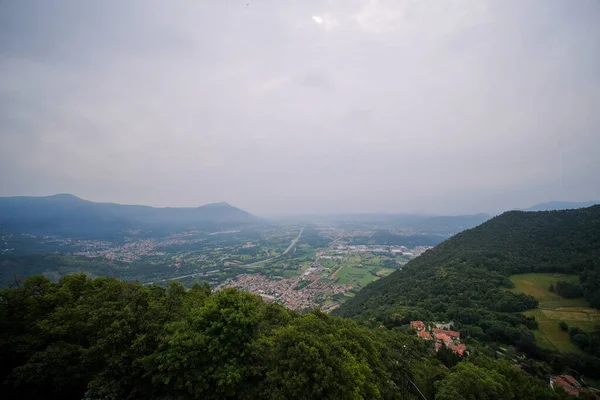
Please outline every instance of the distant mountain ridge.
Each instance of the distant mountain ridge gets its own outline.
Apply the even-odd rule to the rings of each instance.
[[[563,210],[574,209],[585,208],[600,204],[600,201],[575,202],[557,201],[551,201],[534,205],[524,210],[525,211],[548,211]]]
[[[193,228],[212,230],[261,222],[258,218],[243,210],[232,206],[225,202],[207,204],[199,207],[179,208],[168,207],[162,208],[139,205],[123,205],[115,203],[100,203],[84,200],[68,193],[42,197],[0,197],[0,229],[7,231],[65,236],[79,236],[102,237],[133,229],[163,230]]]

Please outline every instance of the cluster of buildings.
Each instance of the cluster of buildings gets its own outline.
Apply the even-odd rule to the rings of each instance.
[[[151,239],[143,239],[139,240],[132,240],[122,245],[116,245],[112,243],[103,241],[79,241],[76,246],[82,250],[74,253],[76,255],[88,257],[103,257],[108,259],[124,261],[133,261],[145,256],[164,256],[165,252],[156,251],[155,248],[159,245],[158,241]]]
[[[553,388],[557,387],[561,387],[566,393],[572,396],[579,397],[583,394],[585,394],[586,398],[591,398],[600,399],[600,396],[595,390],[588,387],[583,387],[573,376],[569,375],[557,375],[550,378],[550,386]]]
[[[404,246],[376,245],[350,245],[343,243],[339,243],[332,246],[330,250],[333,254],[346,254],[352,252],[368,252],[391,253],[395,255],[403,255],[409,257],[413,257],[421,254],[432,247],[428,246],[420,246],[410,249]]]
[[[422,321],[410,321],[411,327],[415,329],[419,338],[426,340],[433,341],[437,352],[444,344],[449,349],[461,356],[467,354],[465,345],[460,342],[460,333],[449,329],[449,324],[443,325],[438,323],[436,327],[429,327]],[[550,384],[551,388],[560,387],[568,394],[572,396],[579,397],[585,393],[586,398],[595,398],[600,400],[600,394],[593,389],[584,386],[571,375],[555,375],[550,378]]]
[[[423,321],[411,321],[411,325],[417,332],[417,336],[425,340],[433,341],[437,352],[443,345],[454,352],[461,356],[465,355],[466,350],[466,346],[460,342],[460,334],[459,332],[447,329],[442,329],[439,327],[433,327],[429,328]]]
[[[320,264],[316,262],[314,262],[302,273],[304,274],[301,275],[306,276],[312,275],[323,271],[327,268],[324,267]]]
[[[269,277],[258,274],[246,274],[238,275],[235,279],[231,279],[225,282],[216,289],[218,290],[229,287],[233,287],[259,295],[265,300],[279,303],[290,309],[296,310],[300,310],[322,305],[327,299],[336,294],[343,294],[352,288],[348,286],[335,284],[326,280],[322,280],[315,273],[320,270],[316,267],[308,270],[310,274],[305,273],[300,277],[289,278],[275,277]],[[337,304],[327,304],[323,309],[331,310],[338,306]]]

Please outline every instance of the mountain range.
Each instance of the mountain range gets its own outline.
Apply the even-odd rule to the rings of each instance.
[[[257,223],[260,219],[225,202],[208,204],[194,208],[160,208],[137,205],[124,205],[113,203],[100,203],[84,200],[68,193],[44,197],[8,197],[0,198],[0,229],[6,231],[53,235],[71,235],[91,237],[102,237],[114,235],[129,230],[141,229],[159,231],[194,228],[210,231]]]
[[[594,205],[600,204],[600,201],[577,202],[555,201],[548,202],[537,204],[528,208],[522,211],[550,211],[559,210],[576,209],[590,207]]]

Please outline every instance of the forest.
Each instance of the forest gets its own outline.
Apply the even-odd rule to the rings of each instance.
[[[164,287],[121,281],[114,278],[90,278],[83,275],[69,275],[54,283],[41,276],[30,277],[25,282],[0,292],[0,383],[4,398],[87,399],[217,399],[228,398],[251,399],[466,399],[568,399],[562,389],[551,390],[545,381],[513,366],[509,361],[494,359],[493,355],[475,351],[466,360],[443,360],[428,343],[415,337],[412,332],[380,327],[369,329],[349,319],[329,316],[317,310],[304,314],[295,313],[276,304],[263,302],[260,297],[232,289],[211,293],[209,286],[196,284],[188,290],[176,282]]]
[[[453,321],[464,336],[486,343],[492,342],[512,344],[548,363],[557,365],[574,365],[575,356],[554,353],[536,348],[530,330],[537,327],[534,317],[526,317],[520,312],[537,307],[537,300],[525,294],[515,294],[505,290],[513,285],[508,276],[512,274],[538,272],[562,273],[579,275],[583,297],[595,308],[600,308],[600,205],[584,209],[541,212],[507,212],[490,220],[475,228],[460,233],[408,263],[403,269],[368,285],[355,296],[335,311],[336,315],[356,318],[363,321],[379,321],[387,327],[405,324],[410,319]],[[575,367],[597,375],[600,373],[600,362],[594,351],[582,356]],[[587,350],[592,346],[579,346]]]

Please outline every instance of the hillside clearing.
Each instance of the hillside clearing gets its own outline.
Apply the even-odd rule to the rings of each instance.
[[[560,321],[565,321],[569,326],[578,327],[587,331],[591,330],[594,326],[600,323],[600,311],[589,307],[588,303],[583,298],[571,299],[565,299],[548,290],[550,284],[555,284],[560,281],[565,281],[573,283],[577,283],[579,278],[575,275],[535,273],[531,274],[510,275],[510,280],[515,284],[515,288],[509,290],[515,293],[526,293],[536,298],[539,302],[539,308],[525,312],[527,316],[535,316],[539,326],[534,332],[538,345],[556,350],[574,352],[581,352],[579,348],[572,343],[568,333],[561,331],[558,325]]]

